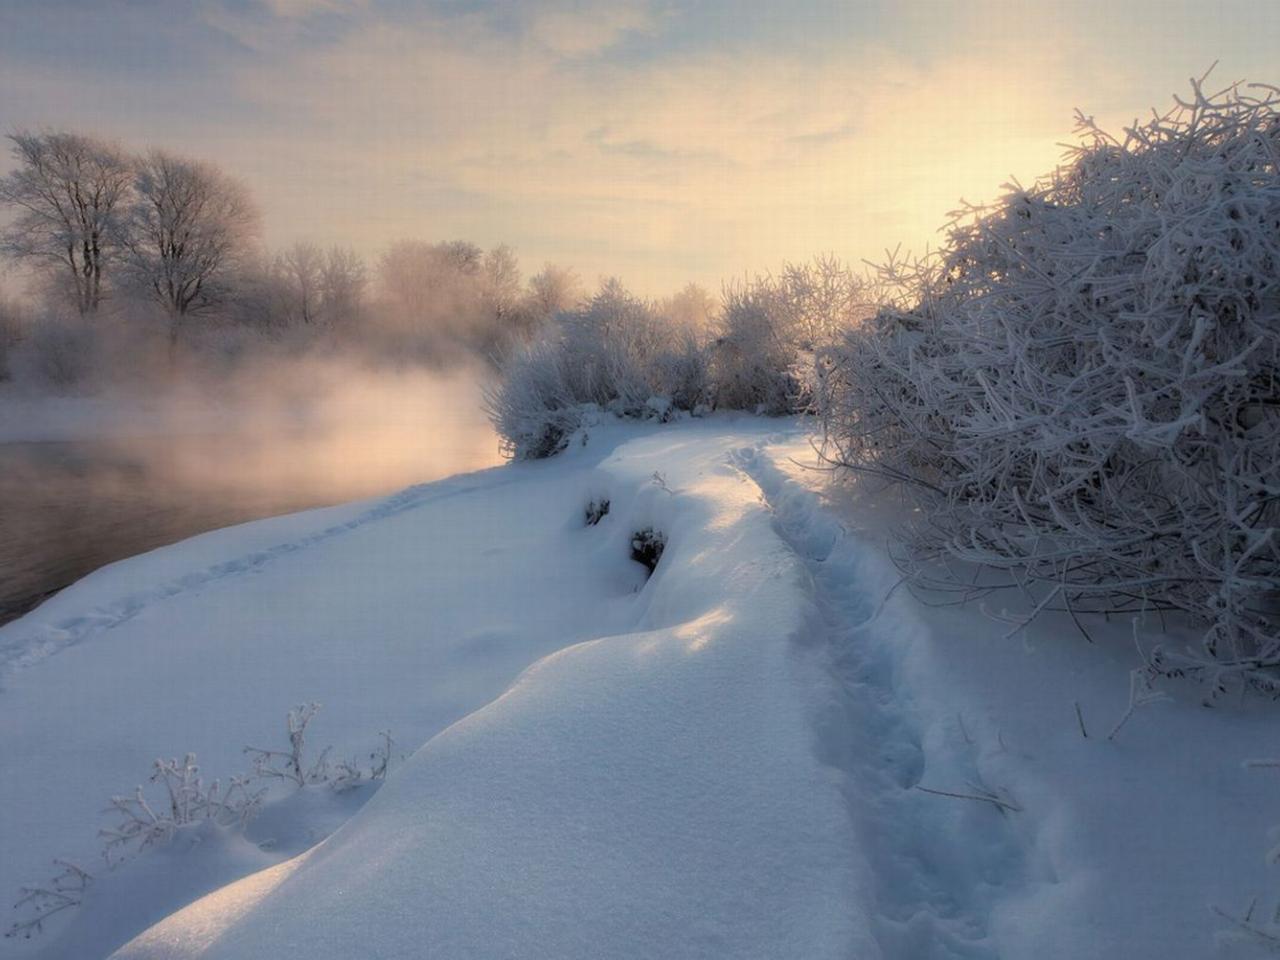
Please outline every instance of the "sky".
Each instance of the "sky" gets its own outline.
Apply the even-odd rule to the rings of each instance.
[[[0,130],[66,128],[110,138],[131,147],[160,146],[213,161],[248,183],[263,211],[263,243],[276,248],[300,240],[347,244],[371,258],[398,238],[511,243],[529,273],[547,261],[572,266],[588,281],[615,274],[640,293],[656,296],[695,280],[706,287],[825,252],[852,262],[882,260],[886,249],[924,250],[959,203],[992,201],[1012,176],[1027,184],[1054,166],[1072,135],[1076,107],[1115,130],[1161,106],[1217,61],[1212,80],[1280,82],[1273,46],[1280,33],[1280,4],[1260,1],[1096,0],[934,2],[827,0],[218,0],[0,0]]]

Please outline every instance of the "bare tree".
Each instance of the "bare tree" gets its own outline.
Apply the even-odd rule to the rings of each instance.
[[[482,249],[472,242],[459,240],[440,243],[434,246],[435,255],[442,264],[463,275],[474,276],[481,270],[484,256]]]
[[[275,258],[274,271],[282,284],[285,292],[285,311],[289,322],[299,321],[303,324],[309,325],[318,321],[321,310],[322,287],[325,262],[321,249],[313,243],[298,242]]]
[[[361,311],[367,277],[364,263],[352,250],[335,246],[326,251],[311,242],[299,242],[275,257],[271,267],[271,273],[280,303],[279,310],[284,322],[289,325],[315,326],[332,324],[340,318],[351,318]]]
[[[176,340],[179,325],[187,316],[220,305],[227,296],[229,274],[257,229],[258,213],[244,186],[210,165],[154,149],[138,161],[135,185],[136,198],[129,217],[128,242],[130,266],[139,285],[165,309],[171,320],[171,337]]]
[[[104,297],[104,272],[117,244],[117,220],[128,198],[132,174],[127,157],[113,144],[63,131],[38,134],[23,131],[9,136],[19,168],[0,180],[0,202],[16,208],[20,213],[0,237],[0,250],[13,257],[43,264],[67,280],[74,304],[81,315],[96,313]]]
[[[334,246],[328,250],[321,269],[320,284],[321,301],[327,322],[343,321],[350,322],[362,313],[368,278],[365,263],[356,253],[348,248]]]

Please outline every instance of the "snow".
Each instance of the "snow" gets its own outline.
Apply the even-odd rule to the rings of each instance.
[[[1098,625],[1094,645],[1051,617],[1016,635],[976,610],[926,607],[900,588],[883,547],[896,505],[796,465],[813,460],[800,422],[715,417],[662,426],[599,425],[562,455],[411,488],[395,496],[222,530],[103,569],[0,632],[0,810],[0,890],[48,876],[54,855],[79,861],[96,875],[84,902],[30,941],[0,941],[2,956],[159,958],[344,957],[910,957],[1249,956],[1247,945],[1222,938],[1211,904],[1235,912],[1276,884],[1262,857],[1277,805],[1275,771],[1243,769],[1243,760],[1274,755],[1274,707],[1256,702],[1204,710],[1194,687],[1138,711],[1112,742],[1104,736],[1124,711],[1134,654],[1127,624]],[[338,795],[319,787],[278,792],[245,834],[207,824],[112,871],[97,869],[95,835],[108,797],[144,780],[152,758],[195,752],[210,777],[245,771],[244,744],[278,746],[289,706],[321,701],[309,738],[343,756],[368,751],[389,727],[404,754],[385,783]],[[668,538],[653,577],[628,557],[632,533],[651,527]],[[585,507],[605,497],[611,507],[596,526],[585,523]]]

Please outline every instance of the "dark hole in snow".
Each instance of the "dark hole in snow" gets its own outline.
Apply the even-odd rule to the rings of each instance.
[[[666,542],[665,533],[649,528],[634,532],[631,542],[631,559],[642,564],[652,573],[660,560],[664,550]]]
[[[599,500],[591,500],[587,505],[585,509],[585,521],[586,525],[591,526],[598,524],[603,517],[608,514],[610,507],[610,501],[606,497]]]

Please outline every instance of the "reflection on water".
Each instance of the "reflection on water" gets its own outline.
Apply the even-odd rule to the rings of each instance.
[[[105,444],[77,442],[0,443],[0,623],[11,619],[34,607],[45,597],[106,563],[153,549],[209,529],[316,505],[319,501],[268,490],[258,491],[226,489],[211,497],[207,490],[193,491],[163,466]]]

